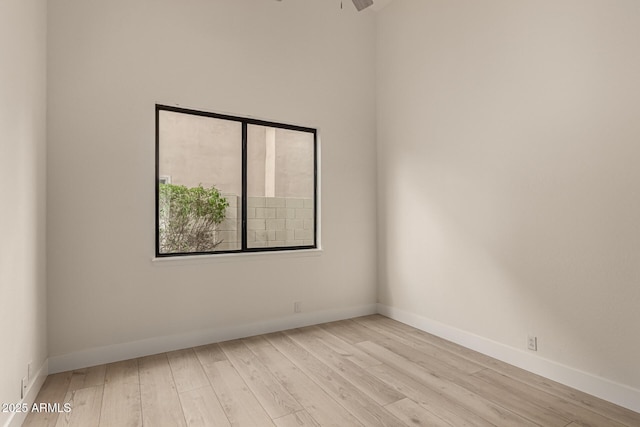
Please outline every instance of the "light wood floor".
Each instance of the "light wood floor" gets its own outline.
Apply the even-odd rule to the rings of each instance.
[[[402,426],[640,426],[640,414],[614,405],[477,353],[379,315],[365,317],[172,352],[49,376],[35,402],[70,402],[74,410],[67,414],[29,413],[25,426],[206,426],[375,426],[379,425]]]

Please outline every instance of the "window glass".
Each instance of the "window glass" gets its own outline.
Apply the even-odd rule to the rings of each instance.
[[[247,169],[248,175],[247,232],[247,244],[248,248],[265,247],[290,247],[315,245],[314,186],[314,137],[312,133],[259,125],[248,125],[247,149],[248,155]]]
[[[242,124],[239,122],[170,111],[159,111],[158,146],[159,202],[159,254],[211,252],[225,250],[237,250],[241,248],[240,220],[242,216],[240,199],[242,192]]]

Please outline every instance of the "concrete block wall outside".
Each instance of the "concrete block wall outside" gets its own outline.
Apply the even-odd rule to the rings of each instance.
[[[249,247],[274,247],[311,245],[314,241],[314,199],[298,198],[258,197],[248,197],[247,202],[247,243]],[[226,218],[222,223],[218,225],[217,236],[225,240],[216,248],[220,250],[231,250],[238,249],[241,240],[240,209],[240,197],[232,194],[224,194],[229,202]]]

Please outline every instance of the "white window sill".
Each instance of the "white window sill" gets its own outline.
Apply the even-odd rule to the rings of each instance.
[[[244,261],[265,260],[276,258],[289,258],[312,257],[320,256],[323,251],[322,247],[313,249],[305,249],[257,252],[228,253],[204,255],[161,257],[155,257],[150,260],[154,263],[172,265],[204,264],[211,263],[240,262]]]

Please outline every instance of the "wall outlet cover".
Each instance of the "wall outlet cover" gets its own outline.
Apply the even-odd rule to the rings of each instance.
[[[27,392],[28,384],[28,378],[26,377],[24,377],[21,382],[21,399],[22,399],[26,396]]]

